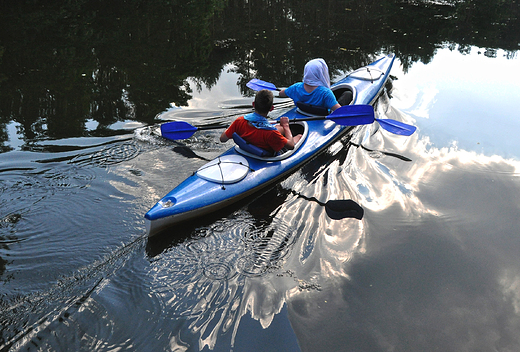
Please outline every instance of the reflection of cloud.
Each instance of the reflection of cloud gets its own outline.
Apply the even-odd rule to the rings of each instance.
[[[514,308],[514,312],[518,315],[520,315],[520,272],[515,272],[511,270],[505,270],[505,271],[500,279],[500,285],[504,294],[504,300],[511,300],[512,304]]]
[[[430,117],[430,111],[435,103],[436,96],[439,92],[438,88],[433,83],[420,88],[414,87],[416,89],[400,90],[394,93],[395,97],[400,101],[398,108],[409,111],[413,115],[417,117],[426,119]]]
[[[397,159],[379,155],[375,157],[359,148],[352,154],[349,165],[335,174],[333,184],[343,179],[346,189],[358,192],[357,200],[365,210],[361,235],[364,251],[353,251],[351,247],[336,246],[334,242],[316,240],[313,252],[321,255],[320,263],[290,262],[303,266],[295,272],[313,272],[322,288],[319,292],[293,292],[289,297],[289,314],[300,343],[307,351],[330,350],[369,351],[389,350],[424,351],[431,346],[444,351],[493,350],[518,350],[520,346],[520,294],[520,270],[518,232],[520,205],[518,201],[520,161],[463,150],[454,145],[443,148],[434,148],[427,138],[417,134],[405,139],[379,133],[364,141],[368,147],[380,150],[397,151],[414,161],[407,163]],[[337,260],[342,252],[350,254],[344,263]]]
[[[443,351],[493,350],[499,340],[514,351],[518,344],[517,332],[520,327],[520,321],[496,287],[494,267],[489,268],[471,253],[466,252],[449,239],[439,227],[427,234],[412,234],[402,237],[400,242],[379,250],[368,257],[360,258],[347,265],[351,276],[348,280],[337,277],[331,279],[331,283],[322,292],[294,295],[289,305],[292,322],[302,345],[309,351],[332,350],[365,351],[420,351],[429,350],[431,346]]]

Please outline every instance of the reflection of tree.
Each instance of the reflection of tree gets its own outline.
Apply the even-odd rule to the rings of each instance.
[[[511,51],[515,51],[519,48],[513,44],[512,40],[518,41],[518,35],[519,31],[518,18],[519,8],[514,1],[481,0],[477,2],[473,0],[461,2],[455,2],[452,23],[453,24],[443,30],[449,34],[450,41],[461,44],[463,47],[473,45],[481,47],[496,48],[500,48]]]
[[[1,9],[1,20],[0,39],[6,51],[0,60],[1,70],[7,79],[0,81],[0,115],[20,123],[23,135],[28,139],[47,135],[54,138],[85,135],[85,121],[90,118],[97,120],[101,128],[123,119],[135,119],[149,122],[172,101],[179,105],[186,105],[190,97],[186,77],[208,75],[208,58],[212,51],[209,26],[212,13],[220,7],[217,1],[209,2],[204,7],[197,4],[174,6],[165,1],[146,5],[136,1],[118,1],[109,3],[85,0],[72,3],[64,2],[34,6],[21,2],[8,6],[5,2]]]
[[[396,53],[402,62],[405,70],[418,60],[427,63],[434,57],[436,49],[450,43],[462,44],[461,49],[468,45],[500,48],[512,51],[517,50],[518,34],[511,29],[517,25],[518,10],[509,3],[489,0],[492,4],[477,7],[472,0],[443,5],[432,3],[391,1],[329,1],[325,3],[305,0],[296,2],[289,1],[271,2],[248,2],[246,6],[241,2],[235,1],[230,3],[221,22],[227,36],[236,38],[237,55],[236,62],[238,72],[244,75],[244,84],[253,75],[258,75],[279,85],[288,85],[301,79],[304,64],[310,58],[323,57],[333,72],[337,70],[350,70],[366,64],[380,51]],[[464,28],[468,28],[479,36],[463,36]],[[459,15],[468,6],[474,9],[471,14]],[[486,8],[493,8],[492,12],[486,17]]]
[[[519,40],[518,7],[511,1],[485,0],[485,4],[471,0],[446,2],[442,5],[433,3],[372,0],[330,0],[324,3],[309,0],[293,1],[268,1],[218,0],[199,2],[156,1],[148,3],[135,0],[104,2],[96,0],[81,0],[70,3],[63,1],[48,3],[21,1],[4,1],[0,6],[0,122],[18,121],[24,138],[80,136],[87,135],[85,124],[91,118],[99,123],[97,134],[111,133],[107,127],[117,121],[131,119],[149,123],[172,102],[179,106],[186,105],[191,96],[186,78],[191,76],[199,87],[215,85],[225,64],[233,63],[242,77],[240,83],[243,93],[249,93],[244,84],[254,75],[283,87],[300,80],[305,62],[310,58],[323,57],[328,63],[332,73],[351,70],[366,64],[381,52],[395,52],[406,70],[416,61],[429,62],[438,48],[446,45],[463,53],[474,45],[487,48],[490,54],[498,48],[511,52],[517,50]]]

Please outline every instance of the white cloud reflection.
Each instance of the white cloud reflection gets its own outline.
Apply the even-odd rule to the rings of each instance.
[[[349,260],[339,264],[337,253],[342,251],[329,242],[318,241],[315,251],[323,257],[320,263],[311,268],[301,268],[297,273],[308,271],[317,273],[322,290],[318,292],[294,292],[289,298],[289,312],[300,343],[309,351],[344,349],[355,351],[378,350],[424,350],[433,346],[444,351],[497,350],[518,350],[520,346],[520,296],[519,292],[520,270],[518,230],[520,211],[518,196],[520,189],[520,160],[492,153],[490,149],[478,151],[461,147],[457,138],[443,142],[431,139],[432,124],[427,124],[410,138],[397,137],[381,131],[365,134],[364,145],[371,149],[403,154],[413,160],[409,163],[390,157],[357,149],[342,176],[366,211],[361,238],[364,242],[363,252],[351,247],[345,247]],[[404,102],[398,100],[395,106],[404,106],[409,99],[408,114],[404,114],[387,103],[377,109],[386,113],[381,118],[396,118],[409,124],[420,118],[439,118],[430,111],[443,103],[436,100],[435,88],[424,91],[420,93],[430,98],[406,97]],[[398,99],[403,96],[394,91],[394,98]],[[458,117],[455,110],[448,118]],[[503,122],[495,119],[496,125]]]

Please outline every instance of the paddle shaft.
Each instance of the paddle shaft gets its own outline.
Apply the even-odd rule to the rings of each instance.
[[[163,132],[163,134],[168,133],[178,133],[191,132],[195,133],[196,131],[211,130],[215,130],[228,128],[229,126],[194,126],[190,128],[177,128],[173,131],[169,131]],[[319,120],[323,120],[327,118],[324,116],[317,116],[317,117],[295,118],[289,120],[289,122],[308,121]],[[269,121],[269,123],[274,124],[276,124],[280,122],[278,121]],[[185,138],[180,138],[183,139]]]
[[[210,130],[223,129],[229,127],[227,126],[199,126],[201,127],[196,127],[198,131],[203,130]]]
[[[323,120],[328,119],[328,116],[314,116],[310,117],[304,117],[300,118],[296,117],[288,120],[291,122],[306,121],[310,121]],[[213,130],[226,128],[229,126],[200,126],[195,128],[200,131],[203,130]],[[388,121],[388,119],[383,120],[379,119],[376,118],[375,120],[381,123]],[[279,123],[279,121],[269,121],[269,123],[274,124]],[[187,130],[177,129],[178,132],[189,131]],[[384,125],[382,126],[386,126],[388,125]]]
[[[340,107],[331,114],[327,116],[297,117],[289,120],[293,122],[300,121],[325,120],[331,120],[336,123],[341,125],[350,126],[369,124],[374,123],[374,111],[372,106],[368,105],[349,105]],[[222,126],[206,126],[196,127],[184,121],[173,121],[161,124],[161,135],[165,138],[173,140],[184,139],[191,137],[197,130],[208,130],[225,128]]]

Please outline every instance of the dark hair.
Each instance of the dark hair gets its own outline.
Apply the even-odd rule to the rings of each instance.
[[[263,90],[258,91],[255,97],[255,104],[254,106],[256,111],[261,114],[266,114],[270,112],[271,108],[273,105],[273,93],[270,91],[265,89]]]

